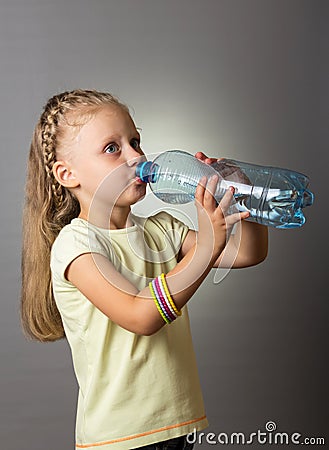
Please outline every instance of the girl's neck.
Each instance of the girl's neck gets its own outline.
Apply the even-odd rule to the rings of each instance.
[[[110,217],[106,214],[93,211],[92,215],[82,209],[78,217],[87,221],[101,228],[104,228],[112,230],[122,229],[127,228],[132,226],[133,224],[131,217],[131,210],[130,206],[128,206],[123,208],[119,207],[115,207],[112,209]]]

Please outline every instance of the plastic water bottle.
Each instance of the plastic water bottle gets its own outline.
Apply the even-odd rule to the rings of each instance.
[[[285,169],[263,166],[227,159],[222,159],[210,165],[204,163],[187,152],[176,150],[170,150],[159,155],[152,161],[141,162],[137,165],[136,174],[141,180],[149,184],[154,194],[164,202],[172,204],[181,204],[191,202],[194,198],[197,185],[201,177],[205,176],[209,178],[217,172],[219,179],[214,197],[219,202],[230,185],[236,189],[234,194],[237,210],[242,211],[250,211],[250,216],[247,220],[278,228],[295,228],[300,227],[305,223],[305,219],[302,208],[312,205],[314,198],[313,193],[307,189],[309,182],[308,177],[300,173]]]

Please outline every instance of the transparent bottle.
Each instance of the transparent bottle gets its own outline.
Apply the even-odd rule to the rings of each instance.
[[[308,188],[309,180],[307,176],[287,169],[251,164],[228,159],[222,159],[210,165],[204,163],[188,153],[180,150],[171,150],[160,154],[152,161],[141,162],[137,165],[136,174],[142,181],[148,183],[154,194],[164,202],[172,204],[181,204],[190,202],[194,199],[196,187],[201,177],[205,176],[209,178],[216,173],[220,175],[215,194],[215,199],[219,202],[230,185],[236,189],[234,194],[237,210],[242,211],[249,211],[250,215],[247,220],[278,228],[295,228],[300,227],[306,222],[302,209],[313,204],[314,196]]]

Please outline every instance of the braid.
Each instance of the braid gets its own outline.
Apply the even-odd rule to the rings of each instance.
[[[46,110],[44,115],[45,117],[43,122],[42,141],[43,155],[44,165],[53,196],[57,207],[61,207],[63,202],[63,188],[59,182],[55,179],[52,169],[54,164],[56,160],[56,138],[58,122],[58,115],[62,112],[62,108],[56,106],[49,111]],[[50,109],[51,105],[47,108]]]

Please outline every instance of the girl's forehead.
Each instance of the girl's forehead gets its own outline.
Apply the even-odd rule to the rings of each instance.
[[[92,114],[89,118],[90,119],[85,121],[80,128],[76,138],[81,139],[90,135],[103,133],[107,134],[112,133],[122,133],[131,128],[135,129],[135,125],[129,113],[122,108],[118,106],[107,105],[102,107]]]
[[[105,129],[114,128],[118,129],[122,128],[123,129],[129,126],[134,126],[134,124],[129,113],[121,108],[121,107],[109,105],[110,106],[105,106],[98,110],[91,119],[91,120],[86,123],[86,127],[94,128],[96,127],[100,129],[104,128]]]

